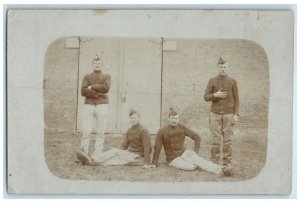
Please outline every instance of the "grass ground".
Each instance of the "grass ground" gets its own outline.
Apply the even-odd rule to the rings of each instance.
[[[53,174],[61,178],[68,179],[82,179],[91,180],[114,181],[140,181],[163,182],[173,182],[212,181],[240,181],[250,179],[256,176],[265,165],[267,146],[267,132],[262,130],[261,131],[241,132],[233,137],[233,165],[235,169],[235,174],[230,177],[220,175],[216,175],[202,170],[188,171],[181,170],[170,167],[165,163],[165,157],[162,149],[160,159],[160,164],[158,168],[145,171],[139,166],[84,166],[79,163],[75,163],[76,157],[76,151],[79,148],[81,135],[80,133],[71,133],[69,132],[59,133],[46,130],[44,143],[45,151],[45,159],[49,169]],[[205,130],[202,134],[202,141],[200,151],[201,156],[209,160],[210,154],[209,133]],[[107,135],[105,142],[104,152],[113,147],[118,147],[122,141],[122,137],[117,135]],[[186,144],[187,148],[192,148],[193,144],[192,140],[187,139]],[[151,136],[152,146],[154,143],[155,135]]]

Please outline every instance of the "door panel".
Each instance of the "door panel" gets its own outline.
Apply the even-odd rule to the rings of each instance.
[[[128,116],[128,112],[131,107],[139,111],[141,115],[141,123],[148,129],[151,134],[156,134],[160,126],[161,79],[161,46],[159,38],[155,39],[151,39],[126,39],[124,46],[124,56],[123,79],[123,92],[122,97],[126,99],[126,102],[122,102],[122,109],[125,109],[122,113],[122,119],[121,130],[123,134],[129,127]]]
[[[109,106],[110,114],[107,129],[107,133],[126,133],[129,126],[128,113],[130,108],[134,108],[140,112],[142,119],[142,123],[152,134],[156,134],[160,126],[161,87],[161,48],[160,39],[116,38],[82,38],[80,45],[79,70],[79,81],[78,112],[77,119],[78,123],[77,128],[81,132],[81,119],[82,109],[85,98],[81,96],[80,91],[82,80],[85,74],[92,72],[91,61],[93,56],[98,53],[103,60],[105,69],[104,72],[110,74],[112,78],[112,85],[109,94],[110,105]]]

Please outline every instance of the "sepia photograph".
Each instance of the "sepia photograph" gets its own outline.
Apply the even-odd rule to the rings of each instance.
[[[227,40],[219,39],[127,38],[73,37],[59,38],[49,45],[45,58],[44,75],[45,155],[46,162],[51,172],[60,178],[73,179],[147,181],[237,181],[250,179],[256,176],[265,165],[268,130],[269,72],[267,56],[263,48],[253,41],[234,39]],[[135,157],[143,159],[135,164]]]
[[[8,127],[7,158],[8,192],[14,194],[287,194],[291,193],[293,90],[293,11],[221,10],[8,10],[7,74],[8,80]],[[29,179],[33,182],[29,187],[24,183]]]

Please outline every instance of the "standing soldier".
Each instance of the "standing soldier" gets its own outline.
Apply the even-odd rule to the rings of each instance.
[[[93,122],[96,118],[96,137],[95,148],[92,157],[102,153],[105,135],[104,134],[108,117],[108,107],[109,101],[107,95],[109,91],[111,83],[111,76],[103,73],[103,61],[96,55],[92,61],[93,72],[84,76],[81,89],[81,93],[85,98],[83,110],[83,135],[81,139],[81,150],[86,154],[88,154],[89,147],[90,141],[90,135],[93,129]]]
[[[236,80],[228,76],[229,64],[220,57],[218,63],[218,67],[219,73],[217,76],[210,79],[206,88],[204,97],[205,101],[211,101],[212,103],[210,113],[209,121],[212,138],[211,158],[213,162],[219,164],[220,160],[220,144],[223,139],[223,166],[230,166],[232,161],[232,142],[233,126],[238,122],[239,110],[239,102],[238,89]]]

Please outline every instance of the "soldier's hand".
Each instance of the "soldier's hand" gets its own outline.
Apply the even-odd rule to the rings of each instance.
[[[238,115],[234,115],[232,119],[232,123],[233,125],[237,124],[238,120]]]
[[[223,91],[219,90],[213,94],[215,96],[213,97],[220,98],[226,98],[227,97],[227,93],[225,92],[221,92]]]
[[[142,168],[146,170],[151,169],[151,165],[149,165],[145,164]]]
[[[152,168],[156,168],[157,166],[153,164],[149,166]]]

